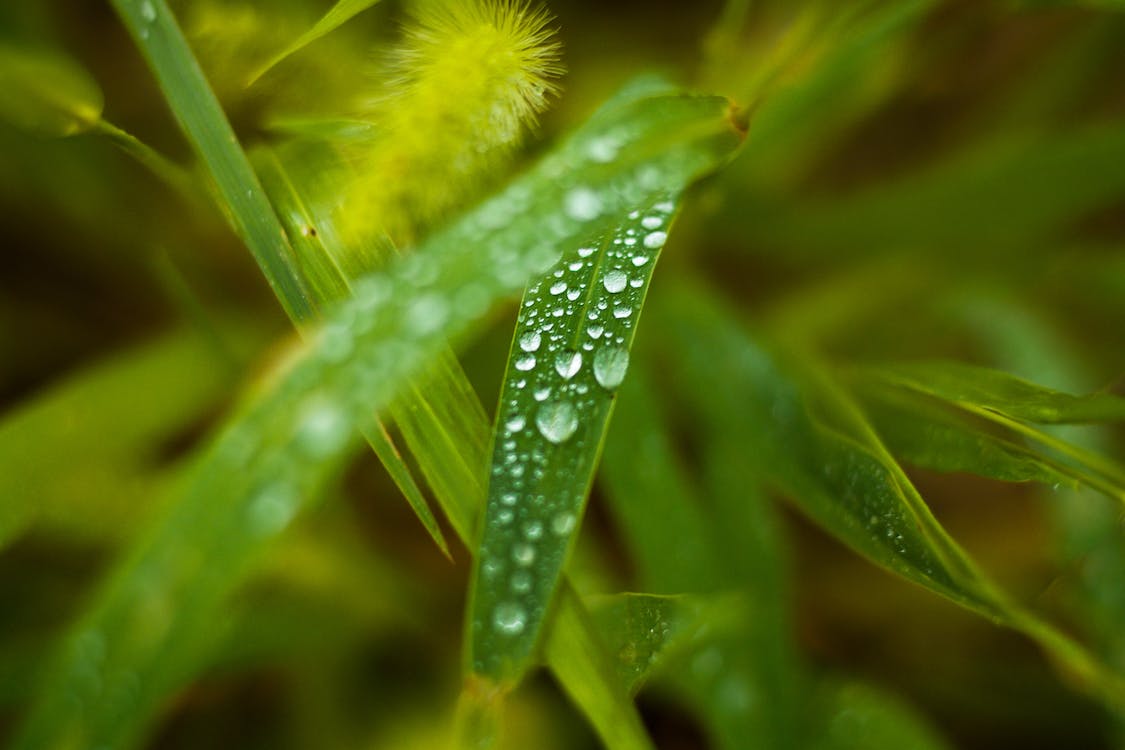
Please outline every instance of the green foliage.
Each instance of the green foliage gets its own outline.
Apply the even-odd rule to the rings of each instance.
[[[117,0],[110,4],[141,55],[118,54],[97,19],[55,2],[0,7],[0,219],[11,249],[0,277],[0,739],[22,749],[214,746],[652,750],[657,747],[872,749],[1039,744],[1114,748],[1125,738],[1125,570],[1122,358],[1125,120],[1110,73],[1125,64],[1125,25],[1113,2],[802,1],[646,8],[643,22],[624,6],[489,1]]]

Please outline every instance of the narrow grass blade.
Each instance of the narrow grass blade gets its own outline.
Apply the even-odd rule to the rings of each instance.
[[[304,33],[290,45],[275,55],[255,71],[247,82],[247,86],[251,86],[259,79],[277,65],[306,46],[334,30],[359,13],[377,4],[381,0],[340,0],[317,21],[314,26]]]
[[[398,394],[404,381],[422,370],[451,338],[468,336],[496,298],[514,291],[555,264],[560,254],[599,232],[599,218],[567,216],[565,197],[578,187],[594,191],[610,216],[624,214],[651,196],[650,181],[680,186],[721,164],[742,139],[729,125],[726,101],[708,97],[668,96],[630,102],[591,120],[522,178],[424,243],[416,253],[353,285],[354,297],[340,303],[273,388],[248,404],[221,434],[197,468],[192,483],[125,558],[60,649],[15,748],[49,747],[63,741],[125,748],[140,739],[161,700],[191,676],[212,643],[221,604],[262,548],[288,527],[350,453],[353,433]],[[620,137],[619,159],[611,164],[590,161],[591,142]],[[616,730],[636,739],[635,715],[625,713],[630,725]],[[596,664],[585,657],[556,669]],[[567,638],[588,637],[569,628],[558,631]],[[589,644],[579,641],[574,647],[585,654]]]
[[[255,153],[255,160],[269,198],[291,239],[303,278],[317,308],[321,309],[352,294],[349,276],[338,264],[340,249],[327,246],[333,236],[328,227],[305,202],[282,163],[272,151],[263,149]],[[384,425],[377,420],[363,429],[367,441],[431,537],[447,557],[451,554],[437,521],[416,482],[410,469],[395,446]]]
[[[679,357],[668,365],[690,386],[684,394],[708,420],[726,421],[731,431],[742,430],[745,460],[757,462],[758,470],[787,492],[813,520],[873,561],[1000,624],[1004,624],[1028,635],[1082,679],[1087,688],[1117,705],[1125,701],[1125,682],[1076,642],[1013,602],[986,579],[934,518],[899,466],[894,462],[863,417],[837,388],[791,360],[784,366],[776,355],[754,342],[705,292],[680,290],[671,314],[661,319]],[[810,407],[827,408],[834,426],[827,426],[809,412]],[[728,397],[732,383],[740,383],[736,409]]]
[[[470,658],[473,671],[502,681],[517,680],[532,661],[542,622],[553,596],[584,509],[617,390],[626,375],[632,341],[656,259],[666,239],[675,204],[671,194],[657,195],[657,199],[635,206],[629,217],[573,254],[567,254],[556,267],[528,287],[523,300],[500,403],[492,453],[488,500],[479,557],[470,594]],[[566,196],[566,211],[573,216],[598,217],[602,212],[600,197],[581,186]]]
[[[951,361],[924,362],[893,364],[867,369],[864,374],[868,377],[939,398],[952,403],[965,403],[1002,413],[1014,419],[1043,424],[1087,423],[1125,420],[1125,399],[1106,393],[1075,396],[1040,386],[1002,371]]]
[[[87,131],[99,123],[104,102],[101,90],[95,80],[77,63],[57,51],[39,48],[20,47],[3,41],[0,45],[0,89],[5,93],[0,99],[0,118],[33,134],[51,137],[65,137]]]
[[[165,0],[113,0],[113,4],[154,72],[174,115],[213,176],[236,231],[250,249],[267,280],[290,317],[298,322],[310,319],[313,309],[295,267],[293,255],[286,236],[214,94],[208,84]]]
[[[1035,481],[1048,486],[1061,485],[1076,485],[1081,479],[1067,474],[1066,467],[1058,466],[1024,446],[994,434],[923,398],[893,393],[874,393],[864,399],[864,407],[880,436],[894,455],[913,465],[941,472],[962,472],[1009,482]]]
[[[221,402],[233,381],[222,352],[191,330],[176,330],[158,339],[132,348],[80,372],[4,416],[0,424],[0,546],[37,518],[56,527],[92,536],[102,533],[120,534],[147,509],[161,470],[152,449],[171,439]],[[242,342],[258,339],[258,334],[227,328]]]

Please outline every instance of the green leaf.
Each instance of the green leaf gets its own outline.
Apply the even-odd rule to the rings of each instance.
[[[610,217],[650,203],[654,183],[679,187],[720,164],[742,139],[730,126],[725,100],[710,97],[666,96],[625,103],[591,120],[522,178],[425,242],[415,253],[353,284],[354,297],[339,304],[272,389],[250,402],[219,436],[199,466],[189,487],[130,551],[65,642],[14,747],[48,746],[63,740],[123,747],[136,742],[162,699],[191,676],[213,641],[221,604],[262,548],[290,524],[350,453],[351,435],[398,394],[404,381],[424,369],[450,338],[469,335],[494,301],[554,265],[559,255],[598,232],[600,218],[567,215],[565,197],[578,187],[593,191]],[[591,158],[591,144],[613,137],[620,146],[617,160],[606,164]],[[157,14],[152,36],[171,18]],[[584,634],[561,629],[559,635],[578,639]],[[137,8],[136,22],[153,25]],[[633,724],[614,731],[632,736]],[[75,700],[85,708],[81,713],[70,710]]]
[[[657,194],[656,199],[637,205],[625,220],[564,259],[525,291],[506,374],[493,442],[487,508],[478,561],[470,591],[470,659],[475,672],[503,681],[517,680],[531,663],[545,613],[550,605],[585,506],[618,386],[625,378],[631,346],[645,294],[676,204],[669,194]],[[577,187],[565,197],[565,210],[569,216],[594,218],[602,214],[601,200],[590,188]]]
[[[943,472],[963,472],[1008,482],[1036,481],[1046,485],[1075,485],[1079,479],[1067,475],[1066,467],[1058,466],[1019,443],[997,436],[951,411],[925,399],[895,392],[876,392],[864,401],[866,413],[871,417],[880,436],[894,455],[916,466]]]
[[[742,435],[743,459],[795,500],[807,515],[842,541],[880,565],[991,620],[1023,632],[1081,677],[1089,689],[1116,703],[1125,702],[1125,682],[1075,642],[1004,595],[982,575],[931,514],[922,499],[847,395],[822,375],[822,368],[802,363],[792,354],[785,359],[750,338],[705,291],[678,288],[672,312],[661,315],[668,350],[678,354],[664,363],[685,384],[684,395],[708,423]]]
[[[377,4],[381,0],[338,0],[335,5],[322,16],[313,27],[304,33],[286,48],[276,54],[254,72],[248,81],[246,86],[251,86],[270,70],[284,60],[318,39],[334,30],[359,13]]]
[[[867,369],[865,376],[957,404],[967,404],[1001,413],[1014,419],[1043,424],[1082,423],[1125,420],[1125,399],[1104,393],[1075,396],[1037,385],[1002,371],[954,361],[930,361],[893,364]]]
[[[288,315],[297,323],[311,318],[313,309],[298,273],[287,237],[216,98],[193,55],[165,0],[113,0],[113,4],[152,69],[177,121],[211,173],[235,230],[247,245]]]
[[[88,131],[100,121],[104,100],[97,82],[77,63],[56,50],[16,46],[8,43],[0,43],[0,91],[5,92],[0,99],[0,118],[33,134],[51,137],[65,137]]]

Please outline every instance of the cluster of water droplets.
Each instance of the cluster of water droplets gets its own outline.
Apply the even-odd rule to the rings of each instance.
[[[646,288],[675,206],[671,200],[661,199],[642,211],[631,212],[626,223],[564,258],[526,291],[517,326],[510,370],[501,401],[499,425],[494,448],[486,533],[482,547],[482,583],[487,590],[506,592],[493,598],[487,624],[502,636],[519,636],[545,604],[583,507],[585,483],[569,479],[589,475],[595,455],[585,442],[598,440],[616,389],[622,384],[629,364],[629,349]],[[595,192],[578,186],[567,194],[563,210],[575,220],[592,220],[603,210]]]

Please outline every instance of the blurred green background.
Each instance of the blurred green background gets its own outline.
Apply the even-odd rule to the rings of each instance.
[[[635,74],[657,71],[692,89],[728,96],[752,112],[748,139],[732,165],[694,189],[654,280],[653,306],[684,277],[723,297],[750,328],[815,353],[824,370],[844,382],[866,363],[942,357],[995,367],[1068,393],[1125,392],[1125,7],[1115,2],[711,2],[669,3],[549,1],[563,49],[562,90],[510,170],[516,172]],[[97,131],[55,139],[8,120],[0,126],[0,503],[13,519],[0,527],[0,738],[17,726],[50,646],[89,599],[96,583],[247,387],[261,388],[294,341],[291,328],[248,253],[205,198],[176,192]],[[166,706],[150,748],[437,747],[435,720],[456,701],[469,555],[455,547],[452,564],[436,549],[373,455],[363,455],[265,558],[225,614],[230,626],[204,674]],[[878,686],[952,748],[1125,748],[1124,720],[1076,687],[1031,642],[871,565],[784,504],[777,507],[794,648],[816,674]],[[1125,669],[1125,537],[1120,506],[1091,493],[935,471],[902,461],[936,516],[1003,588],[1071,631],[1119,671]],[[278,65],[250,89],[243,83],[263,62],[315,23],[331,4],[312,0],[178,0],[171,5],[244,145],[284,142],[298,118],[348,116],[374,90],[383,50],[398,36],[403,7],[387,0]],[[0,5],[0,44],[61,52],[90,73],[104,95],[104,118],[192,171],[193,159],[147,67],[108,3],[11,0]],[[598,480],[571,570],[585,594],[640,590],[642,577]],[[552,679],[540,673],[521,692],[508,720],[508,746],[549,749],[598,746]],[[659,748],[710,748],[703,724],[688,702],[656,680],[637,699]],[[498,396],[517,305],[511,300],[461,359],[488,410]],[[674,382],[656,382],[678,457],[690,473],[706,473],[708,448]],[[1066,427],[1066,439],[1125,462],[1120,425]],[[678,356],[663,327],[641,325],[639,345],[661,359]],[[895,746],[841,714],[835,719],[856,748]]]

